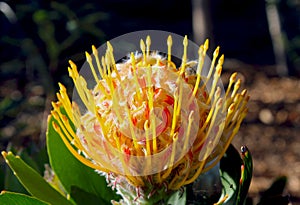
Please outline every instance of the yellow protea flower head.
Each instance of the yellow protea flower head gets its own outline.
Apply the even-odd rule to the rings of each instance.
[[[153,186],[162,187],[166,190],[177,190],[181,187],[196,180],[199,175],[216,165],[224,154],[227,148],[238,131],[241,123],[247,112],[247,103],[249,98],[246,90],[239,92],[241,81],[236,79],[238,73],[233,73],[225,92],[220,78],[224,56],[219,56],[219,47],[213,52],[212,61],[206,55],[208,48],[208,40],[199,47],[185,37],[183,38],[177,35],[159,31],[133,32],[117,38],[97,49],[92,45],[92,55],[86,52],[86,62],[79,73],[76,65],[70,60],[69,74],[75,85],[75,89],[72,101],[68,96],[66,88],[60,83],[60,90],[57,94],[58,102],[53,103],[53,110],[50,114],[57,120],[52,124],[72,154],[84,164],[102,173],[106,173],[107,179],[111,182],[118,182],[117,177],[124,179],[129,185],[141,189],[149,198],[153,194]],[[140,197],[141,193],[138,189],[135,194]]]

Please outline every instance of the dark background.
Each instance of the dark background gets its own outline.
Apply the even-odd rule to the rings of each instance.
[[[54,93],[58,88],[57,83],[61,82],[71,89],[72,84],[67,74],[68,59],[80,65],[84,62],[84,51],[90,51],[92,43],[97,47],[106,41],[123,34],[134,31],[151,29],[168,31],[181,35],[186,35],[200,45],[206,37],[210,39],[211,47],[221,46],[221,52],[225,54],[224,75],[224,85],[229,74],[237,70],[251,96],[250,111],[234,144],[238,146],[247,143],[254,156],[254,178],[249,194],[255,198],[278,176],[287,175],[289,180],[286,192],[294,196],[293,200],[297,203],[300,190],[300,144],[298,139],[300,131],[300,98],[299,94],[300,58],[300,2],[295,0],[264,1],[260,0],[197,0],[189,1],[179,0],[149,1],[128,0],[78,1],[57,1],[19,0],[0,2],[0,144],[0,149],[5,150],[9,145],[18,149],[29,147],[34,150],[44,146],[46,119],[51,109],[50,102],[55,99]],[[274,25],[280,26],[281,30],[274,32]],[[274,8],[278,19],[274,18]],[[201,30],[195,30],[198,25]]]

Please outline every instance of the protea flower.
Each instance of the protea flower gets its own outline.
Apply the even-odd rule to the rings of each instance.
[[[96,48],[92,46],[93,57],[86,52],[86,58],[97,86],[88,89],[87,81],[78,72],[76,65],[70,60],[69,74],[72,79],[81,102],[71,101],[64,86],[59,84],[61,90],[57,94],[58,102],[53,103],[53,110],[51,114],[57,121],[52,124],[72,154],[83,163],[106,176],[108,183],[123,197],[122,201],[112,203],[129,204],[155,204],[161,201],[171,193],[196,180],[200,174],[205,172],[215,166],[223,156],[227,148],[238,131],[241,123],[247,112],[247,103],[249,98],[246,90],[239,92],[240,80],[236,79],[237,73],[232,73],[226,92],[222,88],[220,78],[224,56],[218,58],[219,46],[214,52],[209,71],[206,76],[201,75],[208,46],[208,41],[199,47],[199,58],[189,60],[187,52],[188,41],[186,36],[183,41],[184,48],[180,65],[175,64],[172,55],[172,36],[167,39],[168,54],[163,54],[158,51],[150,51],[151,40],[148,35],[145,42],[140,40],[141,53],[134,51],[118,63],[114,60],[113,48],[108,41],[105,56],[100,56]]]

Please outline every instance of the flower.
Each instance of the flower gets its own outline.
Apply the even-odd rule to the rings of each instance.
[[[196,180],[199,175],[216,165],[222,157],[234,137],[237,133],[241,123],[247,113],[247,104],[249,97],[246,90],[239,92],[241,82],[237,77],[237,73],[232,73],[225,93],[222,88],[220,78],[224,56],[219,57],[219,46],[214,52],[208,74],[203,76],[206,53],[208,49],[208,40],[198,48],[199,59],[188,61],[187,54],[188,41],[186,36],[183,41],[183,56],[179,66],[174,63],[174,57],[171,52],[172,44],[172,36],[167,37],[168,54],[162,54],[158,51],[150,51],[151,40],[148,35],[146,42],[140,41],[141,52],[131,53],[128,58],[116,63],[114,57],[112,45],[108,42],[106,51],[104,56],[100,57],[97,49],[92,45],[93,57],[86,52],[86,59],[96,85],[92,88],[88,88],[88,84],[85,78],[79,74],[76,65],[70,60],[69,74],[75,85],[79,99],[71,101],[64,86],[59,84],[60,90],[57,94],[58,102],[53,103],[53,109],[51,113],[55,120],[52,125],[72,154],[80,161],[86,165],[106,175],[108,181],[123,195],[130,195],[126,200],[142,198],[146,200],[155,195],[161,195],[169,190],[176,190]]]

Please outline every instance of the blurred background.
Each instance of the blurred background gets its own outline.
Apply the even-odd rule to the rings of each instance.
[[[55,99],[55,93],[58,89],[57,82],[62,82],[71,90],[73,86],[67,74],[68,59],[72,59],[79,66],[85,61],[84,51],[91,51],[91,45],[99,46],[108,40],[126,33],[145,29],[163,30],[181,35],[185,35],[198,44],[202,44],[207,37],[210,41],[209,55],[218,44],[225,55],[225,60],[222,79],[225,86],[231,73],[238,71],[244,87],[250,91],[249,113],[233,143],[238,150],[241,145],[247,145],[254,157],[254,173],[249,195],[255,201],[278,177],[287,176],[287,185],[282,192],[290,197],[293,204],[300,204],[300,81],[300,0],[160,0],[116,0],[58,1],[16,0],[14,1],[0,1],[0,150],[13,149],[18,151],[26,149],[30,155],[44,148],[47,116],[51,109],[51,101]],[[3,177],[7,170],[1,168],[0,175],[1,190],[9,186],[7,180]]]

